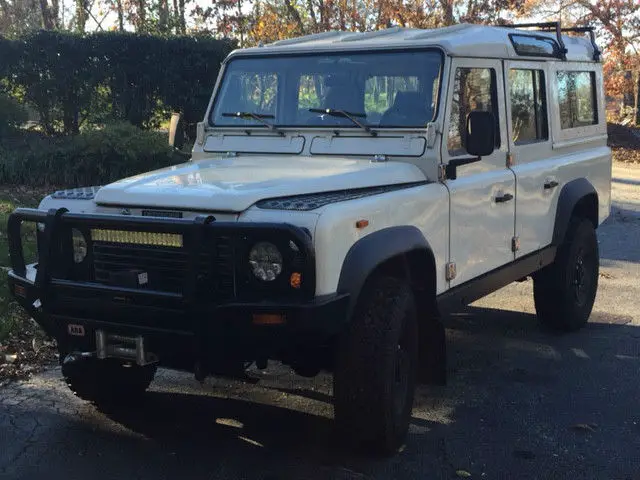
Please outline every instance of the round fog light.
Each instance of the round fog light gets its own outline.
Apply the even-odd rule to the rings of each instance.
[[[75,263],[82,263],[87,256],[88,248],[87,242],[85,237],[83,233],[76,229],[72,229],[73,258]]]
[[[274,280],[279,276],[282,271],[283,265],[283,260],[282,255],[276,246],[269,242],[258,242],[251,250],[249,254],[249,263],[251,267],[253,275],[260,280],[269,282]]]

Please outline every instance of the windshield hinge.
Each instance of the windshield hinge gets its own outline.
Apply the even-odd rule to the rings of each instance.
[[[426,127],[426,136],[427,148],[431,149],[435,147],[436,142],[436,138],[438,133],[437,126],[434,122],[429,122]]]
[[[438,167],[438,181],[443,182],[445,182],[447,179],[446,169],[446,165],[444,164],[439,164]]]
[[[446,281],[450,281],[456,278],[457,273],[456,264],[455,262],[449,262],[445,264],[446,276]]]
[[[373,159],[372,162],[376,162],[374,163],[381,162],[387,162],[388,160],[387,156],[382,154],[376,154]]]

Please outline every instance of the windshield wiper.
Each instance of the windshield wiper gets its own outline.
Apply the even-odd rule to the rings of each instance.
[[[369,126],[362,122],[355,117],[366,118],[366,114],[362,113],[354,113],[339,109],[334,109],[310,108],[309,111],[313,113],[323,113],[331,116],[345,118],[349,120],[354,124],[368,133],[373,136],[377,136],[377,132],[373,131]]]
[[[224,117],[232,117],[244,119],[249,118],[255,119],[272,131],[279,134],[279,135],[284,136],[284,132],[282,131],[272,124],[266,121],[265,118],[270,118],[272,119],[276,117],[271,114],[266,114],[250,112],[225,112],[221,114]]]

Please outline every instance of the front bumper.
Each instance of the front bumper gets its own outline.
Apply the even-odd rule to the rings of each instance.
[[[218,302],[197,295],[195,287],[189,288],[191,274],[187,275],[184,293],[164,292],[55,277],[49,262],[51,251],[48,247],[58,225],[66,220],[74,225],[77,220],[104,228],[140,228],[151,231],[195,231],[200,239],[204,233],[193,227],[193,222],[169,219],[122,218],[102,215],[73,215],[62,212],[23,211],[16,212],[13,224],[27,220],[45,223],[44,248],[40,248],[40,263],[36,266],[24,264],[18,230],[9,226],[9,237],[12,267],[8,274],[10,292],[50,336],[57,339],[63,351],[96,352],[96,332],[105,332],[113,336],[143,337],[146,349],[158,357],[160,364],[172,368],[191,370],[200,363],[213,372],[220,365],[264,359],[281,359],[308,352],[327,344],[345,327],[348,295],[331,295],[323,297],[303,296],[291,299],[266,300],[237,297]],[[288,226],[283,230],[306,248],[310,248],[304,241],[307,235]],[[201,229],[232,228],[227,225],[201,224]],[[307,258],[313,259],[312,253],[307,252]],[[279,227],[260,225],[266,229]],[[198,269],[194,267],[194,283]],[[260,228],[254,224],[249,229]]]

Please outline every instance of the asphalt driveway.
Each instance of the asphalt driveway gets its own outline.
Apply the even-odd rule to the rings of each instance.
[[[445,478],[592,479],[640,479],[640,254],[640,167],[615,167],[614,172],[614,208],[612,216],[599,231],[602,261],[599,292],[590,325],[578,334],[556,335],[541,330],[534,319],[531,281],[509,286],[448,319],[449,386],[420,388],[406,449],[391,460],[373,460],[340,452],[332,432],[329,376],[303,380],[278,365],[269,369],[255,385],[211,378],[203,387],[189,375],[161,371],[140,410],[104,412],[74,397],[61,382],[58,369],[49,370],[27,382],[15,383],[0,390],[0,479],[92,479],[335,479],[402,478],[435,479]]]

